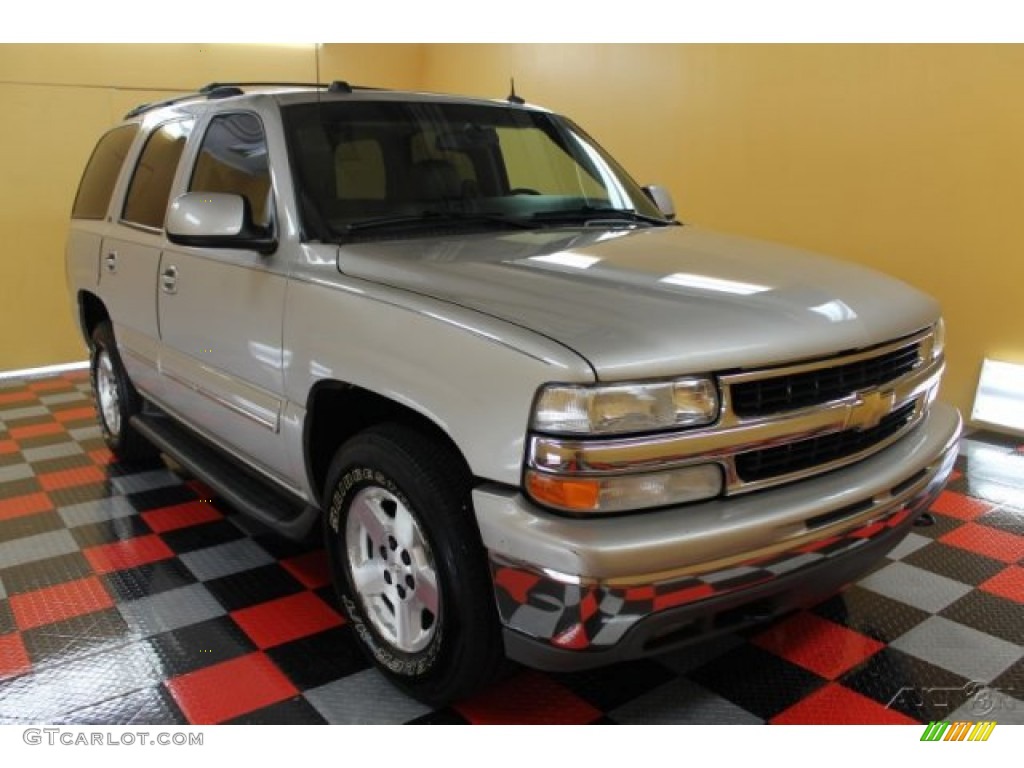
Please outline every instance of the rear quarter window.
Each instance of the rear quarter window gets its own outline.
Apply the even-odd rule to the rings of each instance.
[[[138,130],[138,124],[119,126],[105,134],[97,144],[84,171],[72,209],[72,218],[100,220],[106,215],[112,193],[122,166]]]

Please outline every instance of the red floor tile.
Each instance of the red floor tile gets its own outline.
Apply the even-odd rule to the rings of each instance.
[[[198,496],[200,501],[203,501],[207,503],[211,502],[215,496],[215,492],[208,486],[200,480],[193,479],[186,482],[185,485],[195,492]]]
[[[54,490],[103,482],[107,479],[106,473],[100,468],[96,466],[85,466],[38,475],[37,480],[45,490]]]
[[[20,636],[18,633],[14,633],[0,636],[0,681],[22,674],[31,670],[31,662]]]
[[[56,411],[53,415],[56,420],[62,423],[73,421],[89,419],[90,420],[95,420],[97,415],[95,409],[91,406],[84,406],[60,411]]]
[[[999,596],[1024,604],[1024,567],[1016,565],[1011,565],[980,585],[980,589]]]
[[[279,562],[285,569],[308,589],[316,589],[328,585],[331,581],[326,555],[326,551],[321,549]]]
[[[1024,537],[1020,536],[977,523],[968,523],[940,537],[941,542],[1009,563],[1015,562],[1024,556]]]
[[[526,671],[494,686],[462,702],[455,704],[454,708],[472,723],[481,724],[587,724],[600,717],[601,712],[558,683],[538,672]]]
[[[8,454],[17,452],[19,449],[18,443],[13,440],[0,440],[0,455]]]
[[[165,685],[191,724],[215,724],[298,695],[298,691],[282,672],[261,652],[251,654],[171,679]]]
[[[269,648],[341,625],[345,622],[341,616],[312,592],[303,592],[277,599],[231,613],[231,617],[261,649]]]
[[[883,648],[884,644],[833,622],[803,611],[754,637],[752,642],[760,647],[826,678],[834,679]]]
[[[81,368],[83,369],[68,371],[63,373],[59,376],[64,379],[73,383],[77,383],[88,379],[90,374],[87,368]]]
[[[29,515],[53,509],[52,503],[46,493],[39,492],[13,497],[8,499],[0,500],[0,521]]]
[[[161,533],[221,519],[223,515],[211,504],[199,501],[192,501],[180,504],[157,509],[142,513],[141,517],[155,533]]]
[[[64,428],[59,422],[47,422],[43,423],[11,428],[9,431],[10,436],[17,440],[63,432]]]
[[[100,466],[105,466],[115,461],[113,454],[107,448],[99,448],[88,452],[89,458],[96,464]]]
[[[22,403],[37,400],[36,396],[31,391],[25,390],[15,390],[17,391],[0,393],[0,405],[5,405],[9,404]]]
[[[969,521],[993,509],[995,505],[952,491],[944,490],[930,507],[931,511],[944,515],[954,517],[962,520]]]
[[[832,724],[897,725],[916,725],[917,721],[897,711],[876,702],[837,683],[830,683],[769,720],[771,724],[792,725]]]
[[[25,630],[112,607],[115,604],[95,575],[85,578],[52,586],[32,592],[9,596],[9,605],[19,628]]]
[[[30,382],[27,386],[27,389],[33,392],[40,392],[63,391],[74,389],[74,384],[62,377],[58,376]]]
[[[173,557],[174,553],[159,536],[153,534],[85,549],[83,553],[94,571],[101,574],[139,566]]]

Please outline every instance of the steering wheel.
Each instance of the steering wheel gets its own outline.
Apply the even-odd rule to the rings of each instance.
[[[541,195],[542,193],[536,189],[524,187],[516,187],[509,190],[508,194],[513,195]]]

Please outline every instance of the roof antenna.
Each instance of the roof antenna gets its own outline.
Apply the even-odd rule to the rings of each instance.
[[[514,81],[514,77],[510,77],[510,92],[507,98],[508,102],[519,105],[525,104],[525,100],[516,94],[515,89]]]

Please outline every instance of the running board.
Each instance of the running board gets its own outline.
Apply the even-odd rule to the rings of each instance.
[[[172,457],[186,469],[211,487],[231,505],[285,537],[300,542],[310,533],[319,516],[319,509],[281,491],[240,464],[234,461],[166,416],[143,412],[130,418],[132,426],[159,449]]]

